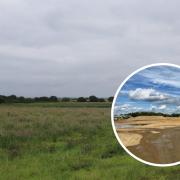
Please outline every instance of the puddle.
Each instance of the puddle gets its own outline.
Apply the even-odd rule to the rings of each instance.
[[[135,128],[136,126],[135,125],[121,124],[115,124],[116,129],[125,128]]]
[[[118,123],[116,124],[115,125],[116,129],[125,128],[125,129],[128,128],[126,129],[131,128],[137,128],[139,126],[143,126],[148,124],[122,124]]]

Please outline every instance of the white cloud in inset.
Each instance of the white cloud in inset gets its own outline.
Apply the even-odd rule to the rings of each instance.
[[[151,111],[155,111],[157,108],[157,106],[151,105],[150,110]]]
[[[122,111],[121,110],[124,111],[128,110],[131,106],[130,104],[125,104],[121,105],[118,105],[113,108],[117,111],[120,111],[118,110]]]
[[[131,99],[140,100],[155,101],[160,100],[164,100],[168,98],[169,97],[165,94],[157,91],[153,89],[146,89],[138,88],[134,90],[130,90],[129,92],[129,96]]]
[[[164,105],[160,105],[158,109],[162,110],[166,109],[167,106],[163,104]]]
[[[114,108],[114,114],[121,114],[133,112],[141,111],[144,109],[141,107],[137,107],[133,105],[129,104],[124,104],[120,105],[116,105]]]
[[[162,85],[167,85],[173,87],[180,88],[179,79],[178,77],[177,80],[172,80],[158,79],[153,80],[154,83]]]

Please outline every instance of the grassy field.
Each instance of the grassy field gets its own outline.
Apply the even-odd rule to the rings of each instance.
[[[112,130],[110,118],[110,103],[63,103],[35,103],[33,104],[18,104],[0,105],[0,179],[4,180],[39,179],[45,180],[48,179],[103,179],[125,179],[129,180],[136,179],[144,180],[153,179],[180,179],[180,166],[164,168],[151,167],[138,162],[125,153],[124,151],[117,142]]]

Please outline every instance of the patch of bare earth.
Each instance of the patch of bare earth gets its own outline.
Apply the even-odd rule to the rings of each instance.
[[[139,144],[141,139],[142,139],[142,135],[135,133],[128,133],[122,132],[124,133],[118,133],[119,136],[125,147],[126,145],[126,147],[129,146],[133,146]]]
[[[140,117],[128,118],[130,119],[119,120],[115,122],[117,132],[122,143],[135,155],[140,158],[149,162],[158,163],[171,163],[175,162],[180,161],[180,146],[179,142],[180,136],[180,117],[171,117],[151,116],[138,116]]]

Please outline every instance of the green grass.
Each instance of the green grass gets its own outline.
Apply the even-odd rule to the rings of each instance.
[[[151,167],[138,162],[125,153],[124,151],[117,142],[112,130],[110,118],[110,104],[96,103],[67,103],[35,103],[31,104],[20,104],[0,105],[0,179],[4,180],[39,179],[45,180],[48,179],[98,179],[125,179],[129,180],[136,179],[144,180],[153,179],[174,179],[180,179],[179,166],[165,168]]]

